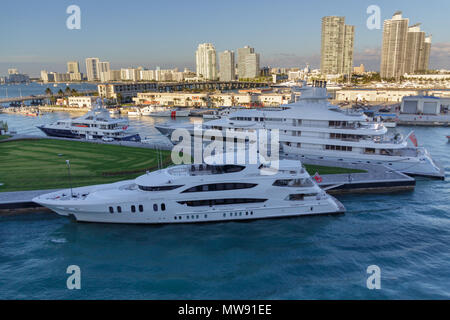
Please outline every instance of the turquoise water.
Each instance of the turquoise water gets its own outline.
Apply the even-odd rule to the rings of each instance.
[[[351,195],[339,197],[348,210],[345,215],[258,221],[239,223],[223,223],[196,225],[145,226],[82,224],[48,213],[33,213],[10,217],[0,217],[0,299],[279,299],[450,299],[450,184],[448,176],[450,172],[450,147],[445,136],[450,134],[450,128],[414,128],[420,144],[426,147],[446,168],[447,181],[418,179],[416,191],[381,195]],[[367,275],[366,270],[369,265],[378,265],[381,270],[381,290],[369,290],[366,286]],[[68,290],[66,268],[70,265],[78,265],[81,269],[81,290]],[[408,132],[411,128],[401,127],[399,131]]]
[[[58,83],[55,88],[54,83],[42,84],[32,82],[28,84],[0,84],[0,98],[8,98],[24,96],[39,95],[45,94],[45,89],[50,88],[55,95],[60,89],[64,91],[67,86],[65,83]],[[78,91],[97,90],[97,85],[88,83],[69,83],[68,85],[71,89],[75,89]],[[10,104],[5,104],[3,105],[7,106]]]

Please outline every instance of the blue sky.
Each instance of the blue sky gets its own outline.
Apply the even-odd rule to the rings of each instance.
[[[450,68],[450,20],[448,16],[450,9],[450,2],[442,0],[419,1],[415,0],[343,0],[339,1],[325,0],[308,1],[298,0],[240,0],[217,1],[213,0],[170,1],[134,0],[125,1],[103,0],[50,0],[32,1],[17,0],[12,1],[2,1],[0,13],[0,74],[5,74],[8,67],[18,67],[24,72],[37,75],[41,68],[58,71],[65,71],[65,61],[78,59],[84,69],[84,58],[93,56],[111,62],[113,68],[132,66],[156,67],[194,67],[194,53],[198,44],[211,41],[219,52],[228,49],[234,50],[245,45],[253,46],[261,55],[261,64],[273,66],[302,66],[307,62],[317,68],[320,57],[321,17],[328,15],[345,16],[347,24],[355,25],[355,64],[364,63],[372,69],[377,69],[379,64],[379,50],[381,46],[382,30],[368,30],[366,26],[366,8],[374,3],[380,7],[382,20],[390,18],[395,11],[400,10],[409,18],[411,24],[421,22],[423,30],[434,35],[431,67]],[[66,25],[66,9],[71,3],[81,7],[81,30],[67,30]]]

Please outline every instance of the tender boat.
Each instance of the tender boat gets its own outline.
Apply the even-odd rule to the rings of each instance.
[[[127,120],[120,118],[111,118],[108,110],[101,107],[97,107],[80,117],[71,119],[59,120],[54,123],[37,127],[48,136],[82,139],[96,139],[111,138],[118,141],[140,141],[141,139],[138,133],[131,132]]]
[[[205,164],[193,164],[175,166],[142,175],[136,179],[109,184],[77,188],[55,192],[37,197],[33,201],[54,211],[63,216],[73,216],[77,221],[90,222],[113,223],[151,224],[194,223],[275,218],[344,213],[345,209],[341,203],[321,189],[304,168],[299,160],[281,160],[277,169],[263,163],[242,165],[228,164],[218,164],[205,160]]]

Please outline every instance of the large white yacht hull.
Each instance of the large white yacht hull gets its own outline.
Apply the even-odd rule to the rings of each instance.
[[[171,211],[156,213],[150,210],[139,213],[132,213],[127,211],[112,214],[105,211],[105,207],[98,211],[92,210],[84,211],[80,208],[63,208],[59,206],[44,205],[60,215],[73,217],[77,222],[83,222],[133,224],[167,224],[219,222],[230,221],[239,221],[260,219],[279,218],[345,213],[345,209],[339,201],[331,197],[330,198],[319,202],[315,201],[310,203],[306,202],[294,206],[260,207],[255,207],[247,206],[222,208],[212,207],[205,210],[201,209],[179,212]],[[123,208],[127,208],[127,203],[119,203]],[[146,207],[144,203],[144,207],[151,208],[149,203]]]
[[[444,169],[440,167],[426,154],[420,157],[411,157],[387,156],[370,154],[363,154],[348,152],[329,152],[318,150],[310,150],[303,148],[297,148],[284,145],[283,148],[283,154],[286,156],[300,156],[300,159],[326,160],[341,162],[377,164],[381,164],[392,169],[409,175],[416,176],[432,177],[442,179],[444,179],[445,175]]]

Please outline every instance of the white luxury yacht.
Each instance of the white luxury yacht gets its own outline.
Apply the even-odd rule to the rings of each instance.
[[[126,119],[118,118],[111,118],[108,110],[102,107],[98,107],[77,118],[60,120],[54,123],[40,126],[38,126],[39,129],[49,136],[83,139],[108,139],[124,141],[141,141],[139,134],[131,132],[130,131],[128,123]]]
[[[393,169],[407,174],[440,178],[444,179],[444,170],[435,163],[426,149],[416,146],[416,140],[413,133],[405,137],[399,134],[389,134],[387,129],[382,122],[372,122],[364,113],[341,109],[337,106],[329,104],[326,86],[326,82],[315,82],[313,86],[302,86],[300,100],[292,104],[283,106],[280,110],[243,110],[232,113],[229,116],[203,123],[202,130],[218,130],[224,136],[230,137],[230,132],[240,139],[249,139],[246,134],[254,133],[259,129],[266,129],[269,133],[273,129],[279,129],[280,155],[288,157],[295,156],[304,159],[322,159],[347,162],[378,164],[383,164]],[[179,128],[187,129],[193,136],[195,127],[191,124],[186,125],[174,124],[155,125],[160,132],[170,138],[173,131]]]
[[[33,201],[50,209],[64,216],[72,216],[78,221],[88,222],[149,224],[190,223],[275,218],[311,215],[344,213],[345,209],[341,203],[321,189],[306,171],[299,160],[280,160],[277,169],[262,163],[241,165],[229,164],[216,165],[206,159],[204,164],[180,165],[145,174],[136,179],[103,185],[84,187],[55,192],[37,197]]]

